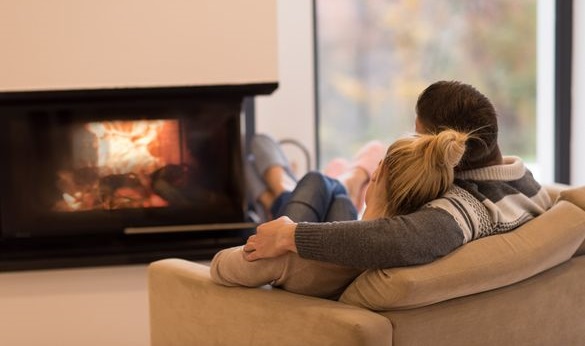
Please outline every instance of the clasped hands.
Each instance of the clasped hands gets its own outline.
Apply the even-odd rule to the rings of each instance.
[[[296,223],[286,216],[261,224],[257,227],[255,235],[250,236],[243,248],[244,254],[244,258],[249,261],[254,261],[260,259],[277,257],[285,254],[290,251],[297,253],[295,242],[295,237]]]

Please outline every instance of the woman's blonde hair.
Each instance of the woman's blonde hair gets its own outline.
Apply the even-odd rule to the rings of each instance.
[[[466,142],[470,138],[470,134],[448,129],[435,134],[421,134],[403,138],[396,141],[388,148],[386,155],[379,168],[378,179],[385,184],[386,200],[385,216],[399,215],[414,212],[425,204],[443,195],[452,185],[454,181],[454,168],[458,165],[466,150]]]

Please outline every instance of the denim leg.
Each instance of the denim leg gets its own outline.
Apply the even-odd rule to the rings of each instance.
[[[271,216],[275,219],[281,216],[286,215],[284,214],[283,213],[285,208],[289,202],[292,196],[292,192],[288,191],[286,191],[279,195],[273,202],[270,208]]]
[[[328,222],[335,221],[342,221],[357,220],[358,216],[357,210],[354,204],[351,200],[347,195],[336,195],[334,197],[324,221]]]
[[[333,202],[336,196],[344,196],[348,195],[343,185],[336,180],[325,176],[318,172],[308,172],[298,183],[296,188],[290,195],[287,203],[283,204],[279,211],[273,214],[275,218],[284,215],[296,222],[321,222],[326,220]],[[340,216],[347,219],[348,214]]]

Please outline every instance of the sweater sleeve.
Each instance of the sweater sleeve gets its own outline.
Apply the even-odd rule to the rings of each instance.
[[[299,255],[304,258],[334,263],[353,267],[374,269],[414,265],[428,263],[449,253],[464,243],[463,232],[453,216],[444,210],[437,208],[424,208],[411,214],[366,221],[347,221],[323,223],[298,223],[294,237]]]

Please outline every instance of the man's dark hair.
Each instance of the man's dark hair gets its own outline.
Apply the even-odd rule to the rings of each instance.
[[[419,122],[428,133],[437,133],[445,129],[453,129],[458,131],[472,133],[472,137],[468,142],[466,152],[458,167],[462,170],[484,167],[491,164],[501,156],[500,150],[497,142],[498,138],[498,128],[496,110],[487,97],[471,86],[457,81],[440,81],[430,85],[420,94],[416,106],[417,115]]]

